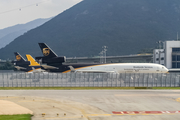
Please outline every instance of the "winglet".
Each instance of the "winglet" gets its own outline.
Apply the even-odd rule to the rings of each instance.
[[[28,66],[40,66],[40,64],[36,62],[32,56],[28,54],[26,54],[27,60],[30,61],[30,65]]]
[[[75,72],[76,71],[73,66],[67,66],[70,68],[71,72]]]

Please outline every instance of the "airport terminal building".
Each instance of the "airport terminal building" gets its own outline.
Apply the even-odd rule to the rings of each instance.
[[[153,62],[159,64],[161,64],[165,66],[169,69],[180,69],[180,41],[167,41],[163,42],[163,49],[154,49],[153,54]]]

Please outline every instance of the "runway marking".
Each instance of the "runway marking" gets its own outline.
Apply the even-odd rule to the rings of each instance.
[[[33,99],[31,100],[22,100],[17,102],[45,102],[49,102],[49,100],[36,100],[36,99],[33,101]]]
[[[25,100],[23,101],[17,101],[20,102],[33,102],[35,101]]]
[[[79,118],[87,118],[88,120],[92,120],[88,117],[93,117],[102,116],[100,117],[104,116],[107,117],[108,116],[112,116],[114,114],[85,114],[88,116],[85,117],[84,115],[83,117],[79,116],[78,118],[78,116],[74,117],[76,116],[72,117],[43,117],[40,119],[62,119],[62,118],[66,119]]]
[[[179,102],[180,102],[180,98],[177,98],[176,101]]]
[[[108,116],[112,116],[114,114],[86,114],[86,116],[80,117],[75,116],[77,117],[46,117],[48,118],[44,117],[40,119],[54,119],[67,118],[84,118],[82,117],[89,119],[87,120],[92,120],[88,117],[92,117],[103,116],[107,117]]]
[[[169,114],[180,114],[180,111],[122,111],[116,112],[118,111],[112,111],[113,114],[118,115],[156,115]]]
[[[68,104],[67,106],[69,106],[78,110],[81,111],[81,112],[86,119],[87,117],[87,120],[91,120],[91,118],[89,118],[89,117],[84,110],[74,106]]]
[[[63,119],[61,118],[65,119],[69,119],[80,118],[82,117],[43,117],[40,119]]]
[[[92,120],[88,117],[106,117],[115,116],[130,115],[157,115],[168,114],[172,115],[176,114],[180,114],[180,111],[122,111],[118,112],[112,111],[113,114],[85,114],[87,115],[82,117],[85,118],[89,119],[87,120]],[[68,119],[75,118],[83,118],[81,117],[76,116],[72,117],[46,117],[48,118],[44,117],[40,119],[59,119],[63,118],[65,119],[70,118]]]
[[[87,114],[87,116],[112,116],[112,114]]]
[[[6,96],[2,97],[0,97],[0,99],[7,99],[10,98],[8,99],[15,98],[20,98],[18,97]]]
[[[180,94],[116,94],[113,96],[118,96],[116,97],[121,96],[126,96],[130,97],[139,96],[180,96]]]

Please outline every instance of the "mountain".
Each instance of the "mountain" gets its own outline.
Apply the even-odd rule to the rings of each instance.
[[[42,25],[43,24],[52,18],[47,18],[45,19],[37,19],[32,21],[25,24],[20,24],[6,28],[2,29],[0,29],[0,48],[4,47],[16,38],[21,35],[22,35],[29,30],[37,27],[38,26]]]
[[[48,44],[59,56],[75,57],[76,56],[95,56],[99,55],[100,51],[102,50],[102,46],[106,45],[108,48],[107,55],[112,56],[119,55],[123,55],[134,54],[142,49],[147,48],[151,48],[157,46],[155,41],[164,40],[171,40],[176,38],[177,31],[180,33],[180,1],[178,0],[84,0],[69,9],[58,15],[49,21],[42,25],[34,29],[29,31],[23,35],[17,38],[12,42],[8,45],[0,50],[1,59],[14,59],[13,52],[17,51],[23,55],[30,54],[34,57],[43,55],[42,54],[38,46],[38,42],[44,42]]]

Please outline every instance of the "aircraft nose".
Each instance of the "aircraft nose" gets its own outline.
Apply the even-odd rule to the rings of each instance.
[[[166,68],[165,67],[165,72],[168,73],[170,71]]]

